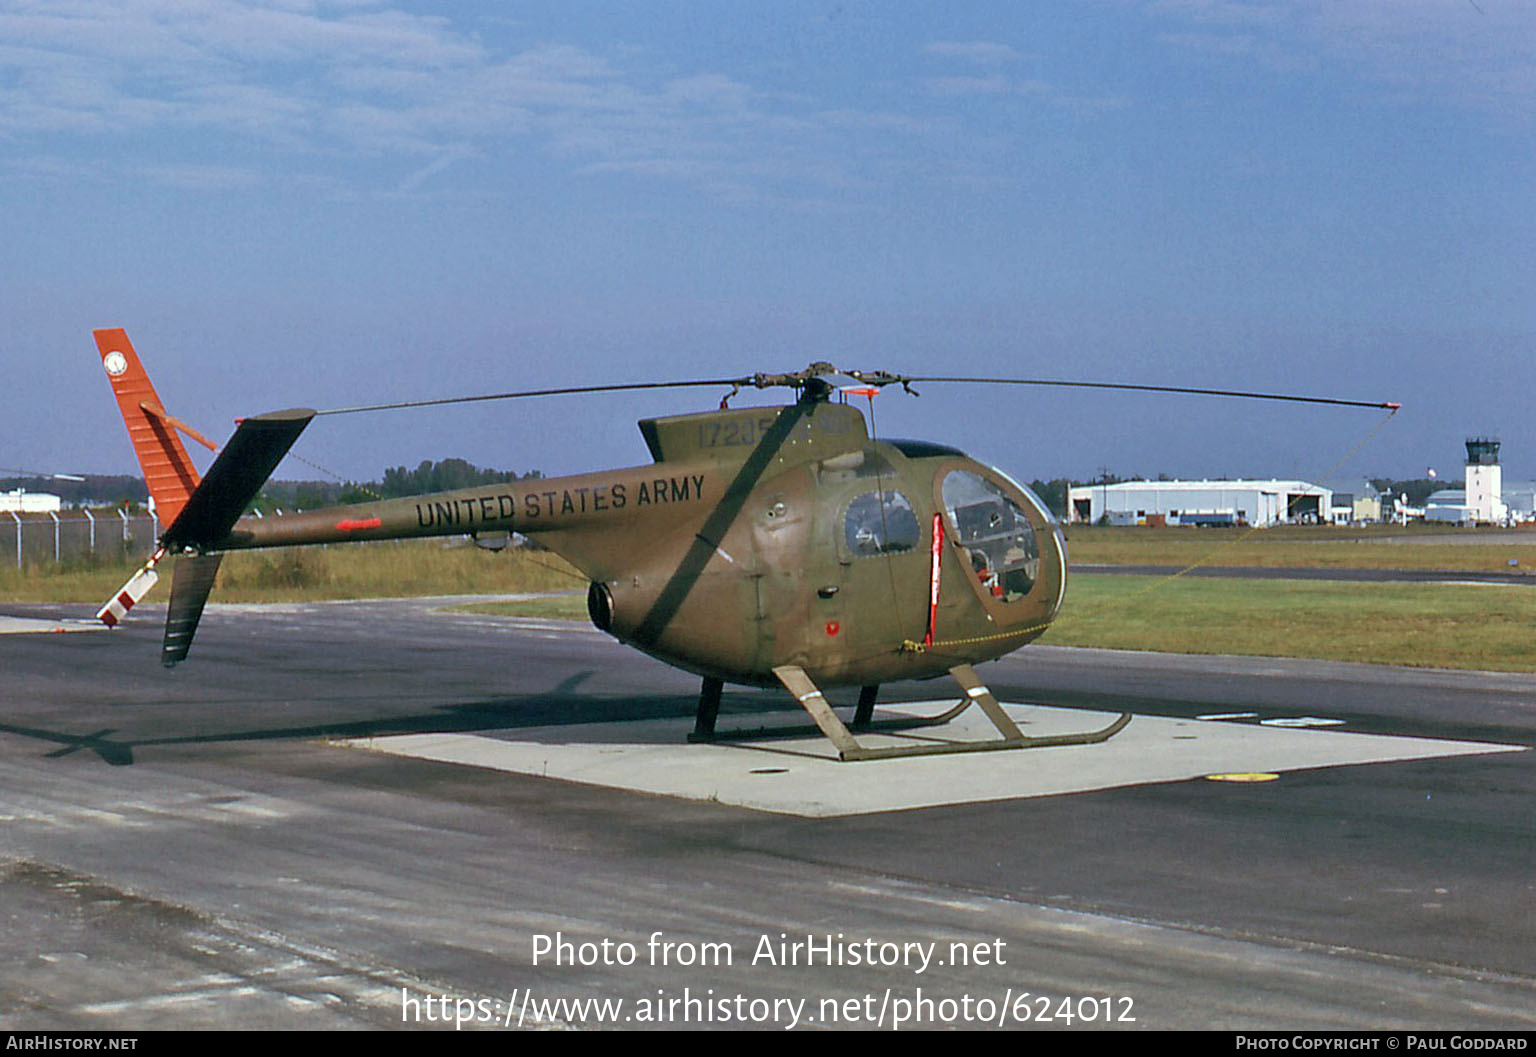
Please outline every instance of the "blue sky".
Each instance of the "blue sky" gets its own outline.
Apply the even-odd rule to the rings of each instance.
[[[1406,408],[1342,473],[1455,476],[1466,434],[1501,435],[1507,477],[1536,477],[1536,427],[1530,397],[1536,314],[1536,4],[1511,0],[1098,0],[980,4],[872,3],[424,4],[377,0],[0,0],[0,463],[48,469],[126,472],[133,464],[88,332],[95,326],[126,326],[173,413],[215,436],[243,413],[522,388],[795,369],[814,359],[912,373],[1044,376],[1287,391],[1402,402]],[[1373,413],[1042,390],[947,390],[878,400],[879,431],[954,442],[1024,478],[1097,473],[1322,476],[1377,423]],[[570,399],[321,420],[298,453],[346,477],[376,478],[384,467],[458,455],[492,467],[570,472],[645,461],[635,418],[711,407],[712,393]],[[278,476],[317,476],[290,460]]]

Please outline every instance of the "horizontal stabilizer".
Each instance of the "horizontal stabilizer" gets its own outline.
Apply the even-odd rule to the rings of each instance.
[[[200,551],[215,549],[224,539],[316,413],[309,409],[290,409],[244,419],[164,535],[161,543],[172,551],[190,547]]]
[[[162,648],[162,664],[169,669],[186,658],[207,600],[213,586],[223,554],[207,555],[182,555],[176,558],[172,582],[172,590]]]

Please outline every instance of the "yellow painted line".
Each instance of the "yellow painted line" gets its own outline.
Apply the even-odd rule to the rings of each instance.
[[[1233,773],[1213,774],[1205,776],[1207,780],[1227,782],[1250,783],[1266,782],[1277,780],[1280,775],[1273,773],[1252,772],[1254,773]]]

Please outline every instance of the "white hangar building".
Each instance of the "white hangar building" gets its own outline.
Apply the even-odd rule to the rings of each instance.
[[[46,513],[59,512],[62,508],[62,502],[59,496],[44,493],[28,492],[18,489],[14,491],[0,492],[0,513]]]
[[[1100,484],[1072,487],[1069,493],[1069,521],[1076,523],[1097,523],[1106,517],[1110,524],[1135,525],[1161,520],[1170,525],[1197,525],[1218,526],[1242,524],[1264,526],[1280,523],[1327,521],[1332,503],[1332,490],[1301,481],[1263,480],[1232,480],[1224,481],[1136,481],[1105,485]]]

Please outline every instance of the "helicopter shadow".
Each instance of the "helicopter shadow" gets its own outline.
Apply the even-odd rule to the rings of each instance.
[[[685,740],[674,722],[635,727],[648,721],[692,720],[698,701],[692,694],[662,694],[614,696],[584,695],[579,688],[596,670],[577,673],[547,691],[438,705],[426,711],[408,714],[193,734],[144,737],[118,736],[118,728],[108,727],[83,733],[0,722],[0,732],[61,746],[43,755],[47,759],[62,759],[84,750],[112,766],[129,766],[135,762],[135,750],[156,747],[323,740],[358,740],[405,735],[440,734],[476,734],[540,730],[534,741],[607,741],[603,732],[624,724],[624,740],[680,745]],[[748,689],[725,694],[723,710],[737,716],[782,712],[786,708],[782,695]],[[586,727],[583,737],[571,739],[554,736],[552,731]]]

